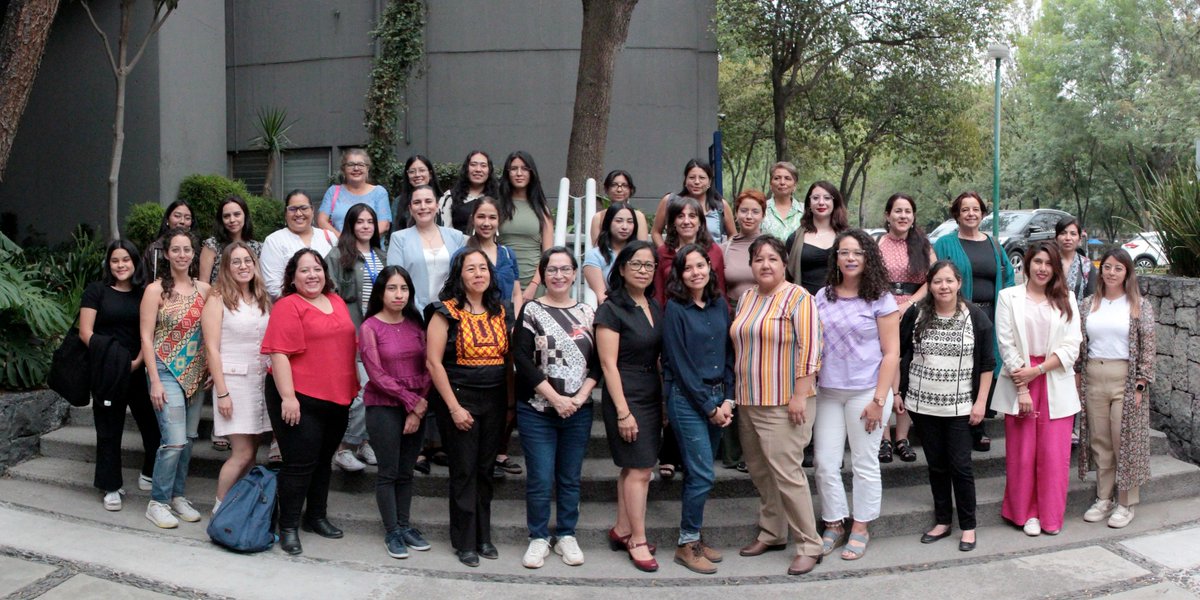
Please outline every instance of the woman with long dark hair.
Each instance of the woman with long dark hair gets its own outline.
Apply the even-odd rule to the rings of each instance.
[[[815,296],[818,290],[825,286],[831,262],[829,257],[834,239],[849,228],[848,213],[845,202],[838,188],[832,183],[825,181],[817,181],[810,186],[805,195],[803,211],[799,227],[786,238],[785,246],[789,252],[788,261],[789,281],[799,284]]]
[[[415,154],[407,159],[404,165],[404,175],[401,180],[400,188],[392,205],[391,210],[393,217],[392,232],[414,225],[409,210],[412,192],[418,187],[427,186],[432,188],[437,199],[443,196],[441,188],[437,178],[433,162],[423,155]]]
[[[1073,370],[1083,340],[1076,298],[1067,288],[1057,244],[1050,242],[1036,242],[1025,253],[1027,283],[1000,291],[996,311],[996,334],[1004,364],[991,404],[997,412],[1005,414],[1006,446],[1006,483],[1001,515],[1023,529],[1027,535],[1056,534],[1062,529],[1068,491],[1073,417],[1081,408]]]
[[[632,207],[631,201],[636,191],[631,175],[625,170],[618,169],[608,172],[603,181],[604,192],[609,202],[608,208],[598,209],[590,224],[590,235],[593,245],[598,245],[600,235],[606,230],[603,225],[609,211],[614,205],[621,204],[629,205],[634,213],[637,226],[637,236],[633,239],[644,240],[649,238],[649,230],[645,216],[642,211]]]
[[[878,450],[893,400],[892,390],[899,361],[899,314],[889,286],[886,268],[876,242],[862,230],[850,229],[836,236],[828,264],[829,283],[816,294],[818,312],[823,327],[824,353],[818,381],[814,443],[816,479],[826,529],[822,536],[823,554],[829,554],[844,541],[843,560],[857,560],[865,554],[870,537],[868,529],[870,522],[880,517],[882,488]],[[853,479],[853,521],[847,532],[846,520],[851,517],[840,467],[848,438]]]
[[[143,457],[138,483],[139,490],[151,490],[155,453],[160,441],[160,432],[146,384],[146,369],[139,331],[140,323],[139,312],[145,284],[145,271],[138,251],[131,242],[121,239],[110,242],[106,248],[102,280],[89,284],[82,295],[79,319],[79,338],[89,349],[89,363],[95,365],[129,365],[128,370],[105,369],[102,387],[92,387],[94,424],[96,432],[96,452],[94,486],[104,492],[103,503],[106,510],[114,511],[122,509],[123,482],[121,467],[121,441],[124,430],[126,405],[135,420],[142,439]]]
[[[262,250],[262,243],[254,239],[250,210],[245,200],[235,195],[230,195],[217,206],[214,235],[203,240],[199,261],[199,278],[212,284],[217,280],[222,253],[225,247],[234,242],[244,242],[254,254],[256,262]]]
[[[497,198],[500,204],[501,236],[516,255],[521,279],[524,301],[532,300],[542,282],[537,277],[537,265],[543,252],[552,246],[554,237],[552,214],[543,189],[536,165],[529,153],[519,150],[509,154],[505,161]]]
[[[691,159],[684,167],[684,180],[679,193],[664,195],[658,205],[650,234],[653,242],[659,246],[664,245],[665,233],[670,221],[667,217],[673,197],[687,197],[696,200],[702,208],[701,216],[713,241],[718,244],[724,241],[725,237],[733,234],[736,230],[731,209],[714,185],[714,172],[711,164],[699,159]]]
[[[418,311],[423,311],[426,306],[434,301],[448,279],[453,255],[466,243],[463,234],[456,229],[437,225],[436,219],[437,211],[433,188],[422,186],[412,191],[410,206],[410,213],[414,221],[414,226],[393,233],[388,247],[387,264],[403,267],[411,276],[416,287],[412,291],[414,304]]]
[[[644,229],[639,228],[638,213],[628,203],[618,202],[609,206],[601,223],[596,246],[586,253],[584,259],[583,275],[589,287],[597,297],[597,305],[604,303],[608,292],[607,282],[616,257],[628,242],[639,240],[639,235],[644,235]]]
[[[350,148],[342,151],[341,162],[342,183],[330,186],[325,193],[316,216],[316,226],[337,235],[343,231],[345,224],[345,215],[350,207],[362,203],[371,206],[378,216],[377,227],[381,235],[390,230],[392,218],[388,192],[383,186],[370,183],[371,158],[363,148]]]
[[[436,393],[431,400],[449,457],[450,477],[450,538],[458,560],[469,567],[478,567],[480,556],[494,560],[500,555],[491,540],[491,512],[493,463],[499,449],[508,414],[513,408],[506,391],[506,376],[510,369],[508,329],[491,262],[482,250],[470,250],[457,255],[451,263],[450,275],[436,302],[428,305],[427,363]]]
[[[142,254],[147,281],[152,282],[163,276],[167,271],[159,271],[160,263],[165,260],[165,236],[170,230],[180,229],[191,232],[194,222],[194,213],[189,203],[181,198],[171,203],[166,207],[154,240],[145,249]],[[198,265],[199,255],[194,258]]]
[[[359,384],[355,369],[355,330],[349,311],[327,276],[321,253],[307,248],[296,251],[286,265],[282,295],[273,307],[260,351],[270,355],[271,367],[265,390],[268,412],[274,433],[282,451],[282,466],[278,478],[280,548],[293,556],[303,552],[298,532],[300,527],[326,538],[339,539],[344,533],[327,518],[328,496],[332,458],[345,433],[350,405],[358,391]]]
[[[472,203],[471,220],[471,234],[466,239],[465,245],[455,252],[460,253],[468,249],[478,249],[484,252],[495,268],[498,290],[506,310],[506,315],[516,315],[522,304],[518,267],[515,255],[509,247],[499,244],[499,216],[500,204],[491,196],[483,196]]]
[[[413,492],[413,472],[424,438],[424,416],[429,406],[427,399],[432,384],[425,361],[426,353],[424,322],[411,301],[413,284],[409,274],[398,266],[388,266],[379,273],[368,303],[365,318],[360,328],[359,349],[362,364],[369,376],[362,395],[366,408],[366,427],[375,445],[379,468],[375,485],[376,500],[385,530],[385,545],[388,555],[398,559],[407,558],[409,548],[423,552],[431,547],[419,530],[411,526],[410,515]]]
[[[929,292],[903,314],[900,326],[901,358],[897,404],[902,403],[916,426],[927,460],[930,485],[934,501],[935,526],[920,537],[922,543],[932,543],[950,535],[953,514],[956,507],[961,533],[959,551],[973,551],[976,543],[976,498],[971,456],[972,446],[969,426],[984,419],[994,363],[992,324],[982,310],[967,302],[961,297],[962,276],[951,261],[938,261],[930,268],[923,288]]]
[[[1083,341],[1076,367],[1084,417],[1081,421],[1081,440],[1087,450],[1080,455],[1079,474],[1082,480],[1093,465],[1097,472],[1096,500],[1083,517],[1086,522],[1107,521],[1108,527],[1123,528],[1134,518],[1134,507],[1139,501],[1139,487],[1150,479],[1149,416],[1148,387],[1154,380],[1156,351],[1154,313],[1150,301],[1141,295],[1132,259],[1124,248],[1109,249],[1102,257],[1096,294],[1085,299],[1080,306]]]
[[[142,356],[155,358],[155,369],[147,369],[151,401],[156,411],[162,441],[156,454],[151,497],[145,516],[159,528],[178,527],[178,518],[190,522],[200,521],[200,516],[184,495],[193,442],[197,438],[207,369],[200,318],[209,288],[208,284],[196,280],[196,238],[184,229],[172,229],[163,237],[165,254],[159,269],[165,275],[147,286],[140,305],[140,325]]]
[[[928,240],[916,221],[916,201],[909,195],[897,193],[889,197],[885,204],[885,233],[878,242],[891,285],[892,293],[902,315],[925,296],[927,291],[926,273],[936,257]],[[879,453],[880,461],[886,463],[893,462],[893,451],[903,462],[914,462],[917,457],[908,439],[909,431],[912,423],[905,411],[903,402],[895,401],[894,405],[896,433],[894,447],[890,427],[885,426]],[[893,388],[895,394],[899,394],[899,380]]]
[[[471,215],[473,211],[473,202],[485,196],[499,198],[499,185],[493,173],[494,169],[492,161],[488,154],[479,150],[471,150],[463,161],[454,185],[441,196],[438,203],[438,224],[456,229],[465,235],[471,232]]]

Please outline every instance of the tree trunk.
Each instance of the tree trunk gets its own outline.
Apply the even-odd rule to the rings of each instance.
[[[0,37],[0,181],[2,181],[19,123],[37,75],[48,37],[60,0],[13,0],[9,3]]]
[[[273,151],[268,151],[267,164],[262,193],[262,196],[268,198],[274,198],[273,191],[273,180],[279,155],[279,152]]]
[[[127,73],[122,71],[116,75],[116,106],[114,118],[112,156],[108,179],[109,197],[109,228],[111,241],[120,239],[119,222],[119,206],[118,197],[120,168],[123,155],[124,131],[124,121]],[[124,47],[122,44],[121,48],[122,60],[124,53]]]
[[[582,0],[583,17],[576,91],[572,124],[567,157],[566,175],[571,181],[573,194],[582,194],[587,177],[600,178],[603,170],[611,101],[613,75],[616,57],[626,40],[631,19],[637,0]]]
[[[772,73],[772,97],[773,119],[773,137],[775,148],[775,161],[782,161],[790,160],[786,127],[786,120],[787,106],[789,98],[783,89],[782,74]]]

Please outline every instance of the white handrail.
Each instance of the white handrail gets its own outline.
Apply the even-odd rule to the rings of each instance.
[[[569,211],[568,204],[571,198],[569,194],[570,182],[568,178],[564,177],[560,180],[555,226],[554,239],[554,245],[557,246],[565,245],[566,241],[567,220]]]
[[[587,178],[585,186],[585,195],[583,205],[582,226],[576,225],[576,233],[583,231],[583,240],[576,234],[576,255],[580,257],[580,261],[582,265],[582,258],[593,249],[591,226],[597,210],[596,190],[597,186],[595,178]],[[594,307],[597,305],[597,298],[594,292],[586,283],[582,275],[581,268],[576,283],[581,294],[577,293],[577,297],[581,298],[586,303]],[[582,242],[583,252],[578,251]]]

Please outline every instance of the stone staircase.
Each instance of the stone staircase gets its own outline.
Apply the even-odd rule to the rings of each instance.
[[[34,488],[9,497],[0,485],[0,501],[19,503],[66,488],[80,493],[91,489],[95,438],[90,408],[72,408],[67,426],[41,437],[40,456],[12,467],[7,477]],[[916,463],[895,462],[883,465],[884,496],[882,516],[872,526],[873,536],[918,535],[932,522],[932,505],[923,453],[918,451]],[[706,508],[705,538],[718,547],[736,547],[752,539],[756,531],[757,495],[748,475],[717,466],[717,482]],[[601,546],[614,517],[617,469],[610,460],[599,410],[596,414],[583,469],[583,503],[578,532],[582,544]],[[331,519],[347,530],[373,535],[381,531],[373,493],[374,467],[363,472],[346,474],[334,468],[330,502]],[[1193,496],[1200,487],[1200,467],[1172,458],[1165,435],[1152,431],[1152,480],[1142,489],[1143,502],[1152,503]],[[974,460],[980,526],[998,525],[1003,488],[1005,451],[1002,424],[995,421],[988,424],[994,440],[990,453],[975,453]],[[432,539],[448,539],[448,469],[434,465],[431,475],[417,475],[412,519]],[[521,545],[526,539],[523,475],[509,476],[495,485],[496,496],[493,505],[493,536],[496,542]],[[199,440],[193,450],[188,496],[200,510],[211,509],[219,469],[227,454],[213,449],[205,437],[211,426],[211,409],[206,407]],[[647,520],[648,538],[665,544],[677,535],[682,480],[678,476],[672,481],[655,480],[650,487]],[[1085,482],[1072,477],[1068,502],[1068,515],[1081,513],[1093,500],[1094,474]],[[126,419],[127,434],[123,440],[123,463],[126,467],[141,464],[140,444],[132,417]],[[125,469],[127,510],[140,510],[150,494],[136,489],[136,470]],[[510,449],[519,457],[520,441],[514,439]],[[847,465],[842,478],[848,482],[851,476]],[[266,460],[265,447],[258,458]]]

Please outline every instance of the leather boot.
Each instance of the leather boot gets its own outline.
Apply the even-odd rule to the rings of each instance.
[[[280,528],[280,548],[290,555],[300,555],[303,551],[297,529],[293,528]]]

